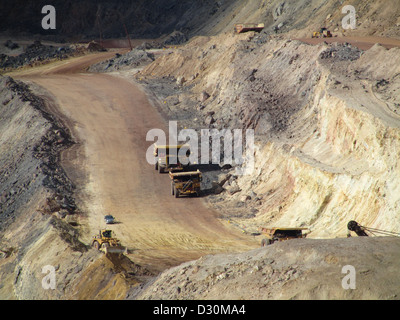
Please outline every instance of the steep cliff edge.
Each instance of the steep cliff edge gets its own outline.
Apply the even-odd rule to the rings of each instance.
[[[268,39],[262,42],[262,36],[249,34],[239,37],[222,35],[209,38],[196,38],[185,47],[150,64],[137,77],[143,82],[153,83],[159,77],[186,78],[178,97],[164,97],[164,111],[182,122],[182,126],[198,128],[253,128],[256,136],[255,163],[251,174],[240,176],[233,170],[220,177],[219,181],[225,192],[209,199],[228,218],[250,232],[257,230],[259,225],[310,227],[312,237],[325,237],[346,236],[348,220],[360,220],[361,224],[389,230],[399,230],[398,219],[400,199],[397,184],[400,174],[397,157],[400,140],[400,111],[392,93],[398,91],[398,47],[388,50],[378,45],[364,52],[353,46],[344,44],[324,44],[313,46],[297,41]],[[201,102],[203,90],[207,92],[208,98]],[[186,113],[192,113],[192,118],[179,116]],[[383,67],[381,61],[385,61],[387,65]]]
[[[74,143],[67,127],[50,113],[45,101],[31,91],[28,86],[9,77],[0,77],[1,97],[0,107],[2,116],[0,122],[0,132],[2,139],[0,161],[1,178],[0,191],[0,227],[1,231],[0,244],[0,299],[99,299],[123,299],[128,289],[138,283],[136,275],[147,276],[151,274],[121,255],[105,255],[91,248],[80,240],[81,232],[77,216],[79,211],[75,203],[74,186],[65,173],[60,163],[60,153]],[[49,289],[47,277],[50,269],[53,273],[56,286]],[[94,278],[90,286],[84,283],[88,276]]]

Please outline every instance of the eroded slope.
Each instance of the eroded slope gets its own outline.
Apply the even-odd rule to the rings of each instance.
[[[313,46],[296,41],[271,39],[260,35],[249,34],[235,37],[224,35],[208,38],[196,38],[183,48],[152,63],[136,77],[156,89],[156,79],[178,79],[179,95],[159,90],[164,111],[187,127],[202,128],[253,128],[256,135],[255,166],[251,175],[238,176],[232,171],[220,176],[219,181],[226,193],[211,198],[211,202],[230,219],[249,232],[254,232],[259,225],[302,226],[310,227],[312,237],[345,236],[347,222],[354,219],[365,225],[392,230],[399,230],[398,219],[400,199],[397,184],[399,177],[398,154],[400,138],[398,108],[396,94],[398,87],[398,47],[388,50],[378,45],[365,52],[348,44],[324,44]]]

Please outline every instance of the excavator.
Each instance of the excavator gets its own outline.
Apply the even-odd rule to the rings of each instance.
[[[393,236],[400,237],[400,234],[395,232],[389,231],[373,228],[362,226],[354,220],[350,220],[352,221],[349,221],[347,227],[350,232],[351,231],[355,232],[358,236],[380,236],[378,235],[385,236]],[[349,231],[348,237],[352,237]]]

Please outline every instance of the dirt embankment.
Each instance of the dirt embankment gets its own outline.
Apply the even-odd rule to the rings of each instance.
[[[205,256],[198,260],[189,262],[166,271],[145,287],[140,293],[132,292],[128,298],[164,300],[177,299],[236,300],[287,300],[291,299],[310,300],[328,299],[359,300],[380,299],[384,300],[399,299],[398,284],[400,280],[400,273],[396,266],[400,260],[399,251],[400,241],[392,238],[365,238],[338,239],[324,240],[298,239],[274,244],[268,247],[233,255],[221,255]],[[350,280],[350,274],[355,276]]]
[[[65,174],[59,163],[59,155],[61,151],[69,147],[73,142],[70,137],[68,129],[48,112],[44,100],[34,95],[27,86],[8,77],[1,77],[2,85],[2,120],[1,124],[2,136],[2,151],[1,199],[2,221],[1,228],[4,229],[20,215],[21,208],[27,205],[31,198],[35,198],[35,194],[45,188],[49,190],[46,204],[42,209],[48,212],[52,212],[56,209],[72,214],[76,211],[76,207],[72,195],[74,187]]]
[[[81,233],[76,218],[79,211],[73,194],[75,186],[67,176],[60,164],[60,153],[74,143],[69,132],[62,122],[51,113],[46,101],[34,94],[27,85],[7,77],[1,77],[1,114],[0,129],[2,140],[0,162],[1,177],[0,192],[0,227],[2,232],[0,240],[0,272],[1,278],[0,295],[1,299],[67,299],[86,298],[123,299],[130,287],[138,283],[137,276],[149,276],[149,272],[121,256],[107,257],[92,249],[80,241]],[[54,268],[56,281],[54,291],[42,286],[42,281],[46,274],[43,270],[47,266]],[[89,277],[99,278],[98,282],[94,281],[91,286],[84,285],[84,280]]]

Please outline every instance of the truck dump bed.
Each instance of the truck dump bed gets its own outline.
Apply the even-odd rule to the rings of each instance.
[[[264,23],[259,24],[251,23],[240,23],[234,25],[234,29],[236,33],[243,33],[248,31],[252,31],[261,32],[264,27]]]

